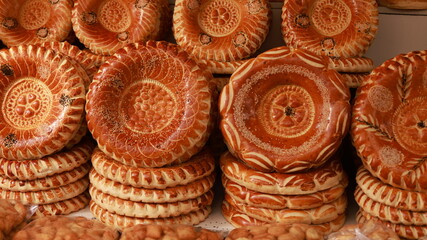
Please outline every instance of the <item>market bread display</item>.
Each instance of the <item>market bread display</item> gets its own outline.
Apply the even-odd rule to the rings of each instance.
[[[14,46],[56,41],[64,41],[69,35],[72,29],[71,18],[71,12],[73,5],[73,0],[53,0],[49,1],[41,0],[16,0],[12,1],[8,0],[0,0],[0,19],[1,23],[0,28],[0,38],[4,44],[10,47]]]
[[[75,0],[72,12],[72,22],[74,31],[78,39],[88,48],[93,52],[97,54],[108,55],[112,55],[119,49],[130,43],[134,43],[151,39],[156,40],[162,39],[170,25],[170,14],[169,5],[167,0],[155,0],[151,1],[133,0],[104,0],[100,1],[96,0]]]
[[[258,49],[264,41],[269,31],[271,19],[271,11],[269,2],[265,0],[252,1],[250,0],[204,0],[200,1],[192,0],[176,0],[173,15],[173,29],[174,37],[178,45],[191,55],[192,58],[201,63],[206,64],[213,73],[222,74],[229,74],[233,73],[235,69],[243,63],[243,59],[250,57]]]
[[[426,91],[427,51],[416,51],[405,54],[401,54],[385,62],[374,70],[364,81],[359,89],[354,103],[351,132],[354,145],[364,165],[359,170],[356,177],[358,185],[355,192],[355,199],[360,208],[357,218],[361,223],[371,219],[382,223],[391,228],[401,237],[409,239],[417,239],[427,235],[427,211],[425,200],[427,189],[427,182],[425,154],[427,153],[427,148],[425,135],[427,114],[425,106],[427,102]]]

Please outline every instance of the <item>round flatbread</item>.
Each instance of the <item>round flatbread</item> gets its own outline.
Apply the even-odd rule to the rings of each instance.
[[[225,201],[223,201],[222,206],[222,213],[226,220],[230,223],[237,228],[239,227],[252,226],[260,226],[260,225],[264,226],[272,223],[262,221],[251,217],[241,212],[234,208],[229,204]],[[341,214],[337,218],[330,222],[316,225],[310,225],[326,235],[332,232],[334,232],[341,228],[344,224],[346,219],[346,214]]]
[[[370,174],[369,171],[362,167],[358,171],[356,176],[356,180],[360,188],[367,196],[373,200],[392,207],[397,208],[404,210],[417,211],[422,211],[427,212],[427,193],[423,192],[411,191],[400,189],[384,183]]]
[[[46,216],[61,215],[67,215],[80,210],[84,208],[88,205],[90,200],[90,196],[88,192],[84,192],[84,193],[72,198],[48,204],[44,204],[38,205],[33,215],[32,214],[32,219],[46,217]]]
[[[1,104],[0,127],[0,157],[12,160],[37,159],[56,152],[63,148],[74,136],[79,129],[84,111],[85,97],[84,83],[73,64],[65,57],[58,55],[54,51],[39,47],[31,46],[18,46],[0,52],[0,100]]]
[[[140,0],[75,0],[72,15],[72,20],[74,32],[79,40],[88,48],[97,54],[110,55],[130,43],[141,42],[151,39],[157,39],[161,38],[169,27],[170,23],[170,14],[169,5],[167,0],[154,0],[150,1]]]
[[[180,185],[163,189],[151,189],[134,187],[110,180],[97,173],[93,168],[89,174],[91,185],[105,193],[122,199],[138,202],[155,203],[176,202],[196,198],[206,193],[212,188],[215,181],[216,174],[214,173],[207,176],[184,185]]]
[[[115,240],[119,239],[119,235],[118,231],[114,230],[95,220],[88,219],[84,217],[49,216],[37,219],[27,225],[15,235],[13,239],[20,240],[27,240],[56,239],[80,239],[103,240]]]
[[[214,195],[212,190],[196,198],[177,202],[159,203],[145,203],[125,200],[109,195],[91,186],[89,190],[92,200],[100,207],[112,213],[124,216],[142,218],[163,218],[174,217],[190,213],[206,206],[210,206],[212,203]]]
[[[356,188],[354,195],[357,203],[365,212],[382,220],[397,224],[410,225],[414,225],[423,226],[427,225],[427,211],[417,211],[405,210],[389,206],[373,200],[366,195],[358,186]]]
[[[185,185],[212,174],[215,168],[215,160],[209,151],[203,151],[193,157],[188,161],[182,164],[159,168],[136,168],[121,164],[108,157],[107,155],[97,148],[94,151],[92,155],[92,163],[94,168],[98,173],[107,178],[117,182],[135,187],[141,187],[151,189],[163,189],[180,185]]]
[[[173,17],[173,30],[176,41],[182,48],[196,59],[207,61],[222,62],[232,62],[246,58],[253,54],[261,45],[265,39],[269,30],[271,19],[271,12],[269,2],[264,0],[176,0]]]
[[[283,38],[287,45],[296,48],[304,48],[313,52],[319,55],[325,55],[335,57],[361,57],[366,51],[372,42],[376,34],[378,27],[378,8],[375,0],[325,0],[303,1],[285,0],[282,9],[282,28]]]
[[[10,179],[27,181],[28,180],[34,180],[61,173],[73,170],[89,161],[93,150],[95,146],[93,140],[88,137],[85,138],[78,144],[68,151],[62,151],[58,153],[46,156],[39,159],[19,161],[9,160],[0,157],[0,175],[1,175]]]
[[[347,198],[346,194],[344,194],[334,201],[330,203],[325,204],[319,207],[310,209],[274,209],[255,207],[244,204],[237,202],[227,194],[225,194],[225,199],[231,206],[239,211],[244,213],[251,217],[267,222],[295,223],[314,224],[320,224],[332,221],[332,220],[336,219],[339,215],[344,214],[347,206]]]
[[[6,177],[0,176],[0,188],[5,190],[26,192],[27,191],[38,191],[50,189],[60,187],[76,181],[82,178],[89,173],[91,166],[90,162],[87,162],[69,171],[42,178],[31,180],[16,180],[10,179]]]
[[[0,38],[8,47],[22,45],[35,44],[44,42],[59,41],[65,40],[68,36],[72,28],[71,23],[71,12],[73,5],[73,0],[21,0],[7,1],[5,0],[0,2],[0,19],[1,23],[0,30]]]
[[[268,194],[251,190],[230,180],[223,175],[222,181],[225,191],[225,193],[235,201],[253,207],[275,209],[309,209],[319,207],[327,203],[329,203],[337,199],[344,194],[348,181],[347,177],[343,178],[339,184],[330,188],[310,194],[302,195],[290,195]]]
[[[61,201],[72,198],[79,195],[84,192],[88,188],[89,184],[89,178],[85,177],[74,182],[60,187],[45,190],[37,191],[29,191],[25,192],[15,191],[11,191],[3,189],[0,189],[0,198],[5,199],[9,199],[21,201],[24,204],[46,204]]]
[[[329,69],[327,64],[323,58],[301,49],[291,49],[287,47],[279,47],[265,52],[244,64],[231,76],[229,84],[225,86],[220,96],[219,103],[221,118],[220,126],[229,149],[240,159],[253,168],[262,171],[275,171],[285,173],[300,171],[320,166],[337,150],[348,130],[350,115],[349,91],[335,70]]]
[[[427,230],[426,226],[407,225],[391,223],[387,221],[383,221],[365,212],[361,209],[357,212],[356,218],[357,222],[362,223],[373,220],[373,221],[378,222],[386,226],[391,229],[398,234],[401,238],[408,239],[419,239],[425,236],[427,236]]]
[[[165,42],[149,41],[145,43],[128,45],[119,51],[104,64],[94,78],[87,96],[87,102],[86,107],[88,127],[97,142],[100,149],[116,160],[128,165],[138,167],[157,167],[184,162],[201,150],[208,138],[212,128],[213,120],[213,103],[212,90],[209,82],[211,74],[199,68],[194,61],[190,60],[185,52],[176,45]]]
[[[95,217],[108,226],[123,230],[123,229],[134,226],[138,224],[154,224],[152,223],[161,224],[182,224],[195,225],[201,222],[207,218],[211,211],[211,206],[206,206],[196,211],[190,212],[189,214],[181,215],[176,217],[162,218],[137,218],[124,216],[115,214],[108,211],[98,206],[94,201],[90,201],[90,210]]]
[[[353,110],[351,131],[354,145],[366,168],[383,182],[400,188],[412,191],[427,192],[427,163],[426,159],[427,149],[427,51],[422,51],[399,55],[387,61],[373,71],[362,83],[358,91]]]
[[[231,180],[247,188],[258,192],[271,194],[294,195],[300,195],[309,194],[328,189],[334,186],[346,177],[345,173],[343,171],[341,162],[337,156],[334,157],[324,165],[316,169],[304,172],[286,174],[273,172],[274,173],[267,173],[254,170],[235,158],[231,153],[227,152],[221,156],[220,163],[220,167],[224,175]]]

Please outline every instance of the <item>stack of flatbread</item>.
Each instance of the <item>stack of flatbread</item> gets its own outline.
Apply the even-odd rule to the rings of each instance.
[[[94,168],[90,174],[91,187],[90,192],[92,198],[90,209],[95,216],[108,225],[121,229],[141,223],[160,223],[196,224],[205,219],[211,211],[210,207],[214,195],[212,189],[215,177],[215,162],[211,152],[202,149],[208,138],[212,128],[213,116],[212,86],[209,82],[211,74],[198,67],[196,63],[188,58],[187,54],[176,45],[164,42],[149,41],[143,44],[132,44],[120,50],[106,61],[95,76],[88,93],[87,113],[88,127],[99,146],[91,157]]]
[[[33,204],[38,206],[35,216],[66,214],[83,208],[89,202],[89,197],[86,191],[89,184],[88,173],[90,169],[90,156],[94,146],[92,141],[84,137],[86,133],[86,128],[84,124],[85,88],[85,82],[86,72],[71,59],[50,49],[31,45],[25,46],[13,47],[0,53],[1,91],[2,116],[0,122],[0,198],[18,200],[25,204]]]
[[[427,133],[426,89],[427,51],[417,51],[399,55],[385,62],[373,71],[359,89],[354,105],[352,121],[352,138],[357,151],[363,163],[362,167],[358,170],[356,178],[358,185],[355,192],[355,199],[361,208],[357,215],[357,220],[362,223],[372,219],[385,225],[392,229],[401,237],[407,239],[419,239],[427,235],[427,163],[426,159],[427,149],[426,139]]]
[[[348,129],[350,109],[348,88],[341,80],[337,72],[331,68],[326,60],[303,49],[292,49],[285,47],[279,47],[263,53],[254,59],[239,67],[221,93],[219,102],[221,118],[220,126],[230,152],[223,154],[220,163],[223,174],[223,182],[226,194],[223,204],[223,216],[235,226],[256,225],[279,222],[284,223],[302,223],[314,225],[323,233],[334,231],[341,227],[345,220],[347,176],[343,172],[340,155],[336,153],[340,144]]]

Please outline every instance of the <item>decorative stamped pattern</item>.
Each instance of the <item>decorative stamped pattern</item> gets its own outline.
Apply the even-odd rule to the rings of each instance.
[[[372,72],[363,82],[353,108],[352,129],[354,144],[366,168],[375,176],[390,185],[412,191],[427,191],[427,164],[425,160],[427,152],[427,133],[426,129],[427,117],[426,99],[427,90],[424,86],[423,77],[427,67],[427,55],[425,51],[398,55],[394,58],[387,61]]]
[[[354,1],[350,0],[323,0],[303,1],[285,0],[282,10],[282,31],[284,40],[288,46],[296,48],[303,48],[314,52],[320,55],[325,55],[335,57],[359,57],[364,54],[374,38],[378,27],[378,10],[376,0],[358,0]]]

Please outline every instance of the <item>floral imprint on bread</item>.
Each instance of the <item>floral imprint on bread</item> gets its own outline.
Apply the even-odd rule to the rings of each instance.
[[[314,103],[309,93],[302,87],[295,85],[282,85],[271,89],[261,101],[261,106],[258,111],[258,115],[261,119],[260,120],[264,128],[269,134],[286,138],[291,138],[298,137],[306,133],[311,127],[314,121]]]
[[[92,12],[83,12],[81,18],[83,22],[89,25],[92,25],[96,23],[97,22],[97,18],[96,13]]]
[[[393,107],[393,96],[391,91],[387,88],[381,85],[376,85],[371,88],[370,89],[368,93],[368,99],[373,108],[381,112],[386,112],[390,111]]]
[[[260,0],[250,0],[247,4],[248,12],[251,14],[258,14],[263,8],[263,6]]]
[[[116,0],[105,0],[98,10],[98,19],[102,26],[109,31],[118,33],[123,32],[130,27],[132,22],[131,13],[130,9],[122,1]]]
[[[402,147],[412,153],[420,155],[427,155],[427,97],[419,97],[414,99],[408,100],[400,105],[397,109],[393,116],[392,125],[393,132],[396,140]]]
[[[341,0],[316,0],[312,5],[310,13],[311,17],[311,20],[316,31],[325,36],[331,37],[341,33],[350,25],[352,16],[351,10],[347,4]]]
[[[303,28],[308,28],[310,25],[310,20],[308,16],[309,15],[304,14],[300,14],[295,17],[295,23],[298,27]]]
[[[13,83],[6,92],[2,105],[2,110],[5,121],[10,125],[17,129],[21,129],[23,130],[37,128],[49,115],[52,103],[52,94],[48,87],[42,82],[34,78],[29,77],[25,77]]]
[[[17,27],[18,26],[18,22],[15,18],[9,17],[7,17],[2,20],[2,26],[5,28],[9,30],[11,30]]]
[[[248,40],[247,35],[243,32],[238,32],[233,38],[232,40],[234,45],[237,47],[243,47],[247,44]]]
[[[18,21],[20,25],[24,28],[28,30],[32,30],[39,29],[47,23],[51,16],[51,7],[48,1],[42,0],[28,0],[21,6],[18,17]]]
[[[159,132],[170,124],[175,117],[178,105],[177,97],[170,89],[160,82],[149,79],[143,79],[145,80],[137,81],[124,90],[123,98],[120,100],[120,108],[122,120],[129,129],[136,132],[147,134]]]
[[[207,45],[211,43],[212,42],[212,38],[208,35],[204,33],[201,33],[199,36],[199,40],[202,45]]]
[[[402,163],[404,159],[404,155],[398,150],[389,146],[385,146],[380,149],[379,153],[380,159],[381,157],[381,162],[387,166],[391,167],[398,166]]]
[[[136,0],[135,3],[135,8],[140,9],[142,9],[146,7],[150,2],[150,0]]]
[[[241,14],[239,5],[233,0],[211,0],[202,5],[200,10],[198,14],[198,23],[201,29],[209,35],[215,37],[221,37],[229,35],[231,33],[239,26],[241,18]]]
[[[47,37],[49,34],[49,30],[45,27],[41,27],[43,28],[39,28],[36,33],[36,34],[39,38],[43,38],[42,39]]]

